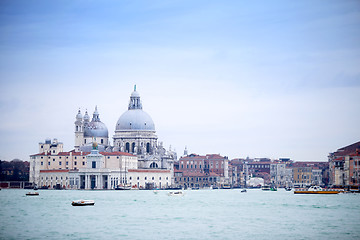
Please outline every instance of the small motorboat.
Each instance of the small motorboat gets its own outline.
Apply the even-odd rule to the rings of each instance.
[[[185,193],[181,191],[172,191],[167,194],[170,196],[183,196]]]
[[[246,189],[242,189],[241,192],[244,193],[242,192],[247,192],[247,190]]]
[[[26,196],[37,196],[40,194],[37,192],[30,192],[26,193]]]
[[[74,200],[76,201],[72,201],[72,206],[83,206],[94,205],[95,203],[95,201],[93,200]]]
[[[115,190],[130,190],[133,188],[129,185],[120,185],[116,187]]]
[[[336,190],[325,190],[320,187],[321,186],[312,186],[305,190],[296,190],[295,189],[294,194],[337,194],[341,192],[342,191]]]

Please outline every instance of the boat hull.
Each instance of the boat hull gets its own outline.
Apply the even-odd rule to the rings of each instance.
[[[338,191],[294,191],[294,194],[337,194],[340,192]]]
[[[95,204],[95,201],[91,200],[77,200],[79,201],[74,201],[72,202],[72,206],[91,206]]]
[[[26,196],[38,196],[40,194],[36,192],[37,193],[26,193]]]
[[[96,204],[94,203],[83,203],[85,204],[77,203],[72,203],[72,206],[90,206]]]

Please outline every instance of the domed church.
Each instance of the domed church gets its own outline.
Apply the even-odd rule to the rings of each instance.
[[[155,125],[151,117],[143,109],[139,93],[136,90],[136,86],[135,86],[129,100],[128,110],[121,115],[116,124],[115,136],[113,136],[114,142],[114,151],[128,152],[138,156],[139,164],[139,168],[155,168],[172,169],[173,161],[177,159],[176,153],[170,149],[168,151],[163,147],[162,142],[158,143],[158,139],[156,134]]]
[[[96,106],[91,123],[87,110],[83,118],[80,109],[76,116],[75,127],[75,151],[91,152],[92,142],[95,141],[99,144],[99,151],[106,152],[123,152],[130,153],[138,157],[138,167],[145,169],[153,168],[172,169],[173,165],[173,161],[177,159],[176,152],[169,149],[168,151],[163,147],[162,142],[158,142],[158,138],[156,134],[155,125],[150,115],[143,110],[142,104],[139,93],[136,90],[136,84],[134,90],[131,94],[128,106],[128,110],[121,115],[116,124],[115,129],[115,133],[113,137],[113,147],[109,143],[107,127],[100,120],[98,111]]]
[[[96,105],[91,122],[87,110],[83,118],[80,109],[79,110],[76,116],[75,127],[75,145],[74,147],[76,152],[82,151],[85,152],[90,152],[92,148],[92,144],[95,140],[99,145],[99,150],[102,151],[109,150],[108,134],[108,130],[105,124],[100,121],[99,113]]]

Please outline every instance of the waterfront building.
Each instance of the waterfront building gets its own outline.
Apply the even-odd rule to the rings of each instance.
[[[286,165],[285,163],[277,162],[277,161],[270,164],[270,169],[271,183],[276,186],[279,187],[285,187],[289,185],[288,175],[288,171],[286,171]]]
[[[354,188],[359,188],[360,186],[359,180],[360,172],[359,157],[360,159],[360,141],[341,148],[336,151],[337,152],[330,153],[328,157],[329,161],[329,165],[330,185],[332,186]]]
[[[121,115],[117,122],[114,137],[114,145],[111,146],[106,125],[100,121],[100,115],[96,106],[91,122],[86,110],[84,117],[79,109],[75,118],[75,139],[74,150],[63,152],[63,144],[55,139],[52,141],[48,139],[43,143],[39,143],[39,153],[30,156],[30,181],[39,186],[54,188],[93,189],[112,189],[120,185],[131,185],[135,187],[145,188],[148,186],[165,188],[173,185],[173,164],[177,157],[175,151],[164,149],[162,142],[158,143],[154,123],[149,115],[143,111],[140,96],[135,87],[130,99],[127,111]]]
[[[189,154],[191,155],[181,157],[177,163],[178,169],[175,170],[175,185],[186,188],[200,188],[214,186],[220,187],[225,184],[229,184],[228,158],[222,156],[218,154],[208,154],[203,156],[194,154]]]

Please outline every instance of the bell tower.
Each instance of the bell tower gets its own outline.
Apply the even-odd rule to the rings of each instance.
[[[75,124],[75,145],[74,147],[76,152],[80,151],[80,147],[83,143],[84,134],[83,130],[83,118],[80,109],[79,109],[77,114],[76,116],[76,120],[74,124]]]

